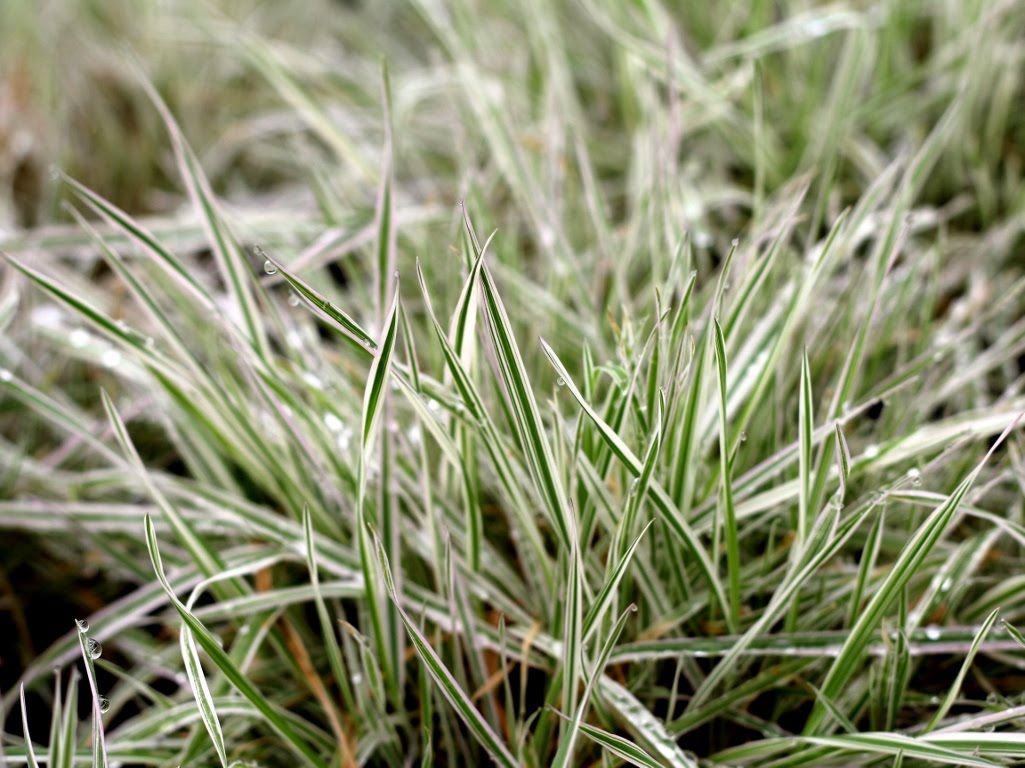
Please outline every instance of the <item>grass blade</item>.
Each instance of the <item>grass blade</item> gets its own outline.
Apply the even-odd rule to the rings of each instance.
[[[152,519],[147,515],[145,519],[146,540],[153,569],[161,586],[185,625],[193,634],[198,643],[217,668],[248,701],[260,712],[264,719],[292,750],[308,764],[320,768],[326,768],[326,764],[305,740],[301,739],[285,716],[271,704],[267,697],[260,693],[224,650],[215,638],[178,598],[167,579],[164,571]]]
[[[422,632],[404,611],[395,592],[386,555],[378,541],[377,553],[383,572],[388,592],[418,656],[440,692],[494,762],[503,768],[518,768],[519,763],[477,709]]]

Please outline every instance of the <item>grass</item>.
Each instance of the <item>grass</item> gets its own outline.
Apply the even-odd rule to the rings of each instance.
[[[44,7],[12,0],[0,6],[0,105],[0,183],[0,525],[16,544],[0,554],[5,628],[2,757],[10,765],[760,766],[1005,765],[1025,763],[1020,686],[1025,616],[1025,449],[1018,420],[1025,407],[1025,277],[1018,256],[1025,242],[1024,12],[1020,4],[891,2],[685,4],[586,2],[313,3],[304,14],[250,0],[213,4],[177,0],[127,14],[94,0]]]

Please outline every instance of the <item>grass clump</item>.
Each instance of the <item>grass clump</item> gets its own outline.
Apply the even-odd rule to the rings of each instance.
[[[1022,245],[1023,9],[1016,3],[733,3],[729,10],[644,3],[318,3],[303,17],[259,3],[164,3],[123,25],[81,0],[66,6],[78,46],[61,59],[23,43],[6,84],[50,122],[31,147],[6,143],[0,226],[0,525],[59,568],[44,576],[5,552],[3,569],[35,574],[4,589],[24,645],[36,642],[46,581],[66,575],[77,611],[61,619],[67,631],[5,672],[3,753],[10,764],[342,765],[1008,765],[1025,760],[1015,669],[1021,667],[1022,547],[1023,274],[1015,257]],[[127,142],[82,153],[70,136],[78,119],[112,121],[108,105],[93,108],[99,48],[117,43],[115,76],[136,120],[112,120]],[[0,40],[20,31],[62,41],[70,32],[26,2],[5,5]],[[48,102],[78,65],[73,95],[89,116],[69,117]],[[54,179],[23,180],[45,157],[62,161]]]

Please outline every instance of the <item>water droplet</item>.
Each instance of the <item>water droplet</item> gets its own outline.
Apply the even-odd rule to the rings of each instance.
[[[935,706],[940,704],[940,700],[939,696],[935,695],[934,695],[929,698],[929,701],[930,705]]]
[[[82,328],[76,328],[70,332],[68,338],[70,345],[76,348],[81,348],[87,345],[90,340],[90,334]]]
[[[289,329],[286,333],[285,339],[286,343],[290,348],[297,349],[303,347],[303,338],[301,333],[294,329]]]
[[[88,620],[83,619],[81,620],[75,619],[76,625],[79,632],[84,633],[88,632],[90,627]]]
[[[357,686],[361,685],[363,681],[363,677],[361,673],[355,672],[352,676],[352,681],[353,685]]]
[[[920,486],[922,482],[920,469],[912,467],[914,468],[909,469],[907,473],[907,477],[912,481],[913,485]]]
[[[396,270],[393,272],[393,276],[397,278],[399,277],[399,272],[400,271]]]
[[[299,305],[301,301],[299,295],[293,291],[288,294],[287,301],[289,305],[294,307]]]
[[[121,351],[112,348],[104,351],[101,357],[101,363],[106,367],[110,369],[116,368],[120,363],[122,359]]]
[[[314,374],[306,371],[302,376],[303,380],[311,387],[315,389],[322,390],[324,389],[323,381],[319,377]]]
[[[741,431],[739,438],[740,442],[746,442],[747,438],[747,436],[746,431]]]
[[[0,382],[10,382],[13,377],[12,373],[6,369],[0,369]]]
[[[270,259],[265,260],[263,265],[264,271],[267,275],[273,275],[277,273],[278,269]]]
[[[941,592],[947,592],[951,590],[953,586],[953,579],[947,576],[941,583],[939,588]]]
[[[872,444],[867,446],[864,452],[864,457],[867,459],[873,459],[877,457],[880,453],[880,448],[877,444]]]
[[[333,413],[328,412],[324,414],[323,420],[326,426],[329,430],[336,433],[341,431],[344,426],[343,422]]]
[[[110,702],[108,698],[101,696],[98,700],[98,707],[101,714],[107,712],[110,708]]]
[[[91,659],[98,659],[102,654],[102,647],[100,643],[93,638],[89,638],[86,643],[86,651]]]
[[[931,625],[925,628],[925,636],[928,640],[933,641],[938,641],[942,637],[942,633],[940,627],[933,625]]]
[[[736,249],[739,245],[739,239],[737,238],[733,238],[731,242],[731,246]]]
[[[557,381],[557,386],[561,387],[565,385],[565,381],[564,379],[560,377]]]

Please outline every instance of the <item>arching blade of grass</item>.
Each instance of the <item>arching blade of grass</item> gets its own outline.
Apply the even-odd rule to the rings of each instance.
[[[140,79],[147,94],[162,117],[172,142],[180,176],[197,211],[200,215],[221,274],[241,315],[247,339],[261,359],[268,360],[269,350],[263,323],[260,318],[253,292],[251,273],[239,246],[230,230],[199,162],[165,103],[148,79],[141,75],[140,67]]]
[[[267,259],[298,295],[332,322],[333,326],[342,333],[343,337],[352,342],[352,347],[365,356],[374,356],[378,344],[369,333],[353,318],[322,296],[302,280],[290,272],[277,260],[271,255],[267,255]]]
[[[66,304],[83,317],[87,319],[106,335],[143,354],[147,353],[145,336],[128,328],[124,323],[119,324],[114,320],[50,278],[30,268],[7,254],[0,254],[11,265],[27,278],[62,303]]]
[[[639,746],[625,737],[606,731],[595,726],[584,723],[581,727],[581,732],[593,741],[615,756],[631,764],[645,768],[665,768],[664,764],[648,753]]]
[[[189,683],[192,689],[203,724],[210,738],[221,765],[227,768],[228,763],[226,754],[224,737],[211,692],[200,661],[198,649],[193,634],[187,627],[183,627],[180,636],[180,644]]]
[[[385,585],[416,652],[438,689],[473,735],[495,763],[503,768],[518,768],[520,763],[509,751],[498,734],[493,731],[431,645],[427,638],[401,607],[391,579],[391,571],[382,547],[378,541],[377,556],[384,575]]]
[[[207,311],[215,311],[216,305],[206,288],[197,280],[195,274],[169,249],[155,236],[130,215],[76,180],[62,175],[63,180],[88,207],[112,225],[126,234],[131,242],[135,242],[145,251],[155,257],[155,261],[174,279],[189,290],[192,296],[201,303]]]
[[[968,754],[980,754],[997,758],[1009,758],[1017,761],[1025,757],[1025,738],[1021,733],[983,731],[979,732],[950,732],[927,734],[919,740],[950,749],[955,749]]]
[[[545,504],[561,543],[567,552],[572,552],[576,545],[577,525],[547,438],[546,433],[508,316],[499,296],[494,282],[481,253],[477,256],[481,263],[478,270],[483,309],[488,320],[487,327],[496,355],[502,380],[514,415],[519,437],[524,448],[533,480]]]
[[[25,745],[27,758],[27,763],[30,768],[39,768],[39,764],[36,757],[34,747],[32,741],[28,723],[28,712],[25,700],[24,685],[22,684],[19,688],[22,728],[25,741]]]
[[[696,768],[696,763],[687,756],[668,733],[664,725],[627,689],[607,676],[603,676],[598,684],[598,689],[604,703],[615,711],[620,718],[627,723],[629,730],[657,754],[665,764],[674,768]]]
[[[214,664],[239,692],[260,712],[264,719],[296,754],[308,764],[320,768],[326,768],[326,764],[321,758],[295,731],[290,723],[276,708],[265,695],[261,694],[222,648],[219,642],[179,599],[173,590],[164,572],[152,520],[146,515],[145,522],[146,541],[155,574],[172,605],[204,651]]]
[[[896,733],[861,733],[830,737],[810,737],[803,740],[808,743],[829,747],[836,751],[834,757],[849,752],[895,756],[901,755],[905,757],[926,760],[933,764],[968,766],[975,768],[996,768],[1001,764],[972,756],[972,750],[955,750],[919,739],[912,738]]]

